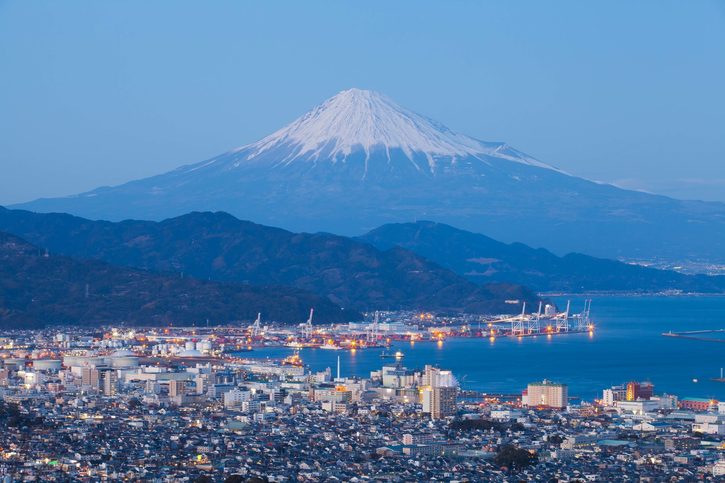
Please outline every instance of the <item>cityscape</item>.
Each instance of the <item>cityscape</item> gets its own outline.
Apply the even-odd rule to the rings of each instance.
[[[723,0],[485,1],[145,0],[0,0],[0,395],[0,483],[40,482],[241,483],[670,483],[725,482],[725,11]]]
[[[245,326],[85,329],[65,327],[41,330],[5,330],[0,338],[0,394],[4,400],[0,417],[7,429],[0,437],[0,473],[5,481],[126,480],[163,481],[359,481],[370,480],[411,481],[467,480],[508,481],[512,478],[572,481],[654,480],[665,474],[686,480],[715,481],[725,474],[725,401],[658,393],[652,381],[627,381],[601,390],[601,398],[588,401],[572,396],[565,381],[528,381],[517,394],[495,394],[469,389],[450,370],[432,365],[407,368],[403,351],[387,352],[391,340],[405,340],[421,344],[439,344],[448,338],[473,337],[485,342],[494,325],[470,316],[443,319],[427,313],[373,313],[363,322],[317,327],[309,320],[294,327],[262,324],[260,318]],[[312,371],[299,355],[299,348],[314,345],[314,350],[377,352],[381,366],[365,377],[346,375],[338,357],[336,367]],[[294,352],[283,359],[254,358],[256,347],[285,346]],[[542,337],[576,336],[545,328]],[[548,308],[550,318],[568,320]],[[518,328],[521,316],[506,322]],[[584,330],[595,330],[589,320]]]

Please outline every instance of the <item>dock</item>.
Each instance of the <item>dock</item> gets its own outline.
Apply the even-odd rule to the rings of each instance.
[[[725,329],[706,329],[704,330],[685,331],[677,332],[670,331],[662,333],[661,335],[667,337],[671,337],[685,339],[719,343],[725,343],[725,337],[723,338],[704,337],[703,334],[725,333]]]

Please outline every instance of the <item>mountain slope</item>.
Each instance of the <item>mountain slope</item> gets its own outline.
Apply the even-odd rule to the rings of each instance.
[[[201,281],[172,275],[164,275],[110,265],[99,261],[86,261],[50,254],[13,235],[0,232],[0,327],[36,327],[59,324],[95,325],[125,323],[133,325],[165,325],[171,323],[178,325],[202,324],[209,320],[214,323],[223,323],[252,320],[260,310],[267,319],[290,323],[298,323],[306,317],[310,307],[314,307],[319,321],[338,322],[360,318],[360,314],[342,310],[326,299],[302,290],[285,287],[254,287],[242,284]]]
[[[477,285],[402,248],[381,251],[366,243],[330,234],[297,234],[240,220],[224,213],[193,213],[159,222],[139,221],[109,222],[93,221],[62,214],[40,214],[0,208],[0,229],[20,236],[43,248],[70,256],[103,260],[113,264],[163,272],[180,272],[196,278],[250,283],[260,285],[281,285],[292,286],[327,297],[340,306],[357,310],[397,308],[462,311],[482,313],[517,311],[516,306],[504,303],[508,299],[521,299],[535,304],[536,295],[520,286],[509,284]]]
[[[725,204],[675,200],[665,197],[625,190],[568,175],[502,143],[485,142],[454,132],[438,123],[407,110],[381,94],[355,89],[341,92],[277,132],[261,140],[199,163],[160,175],[64,198],[44,199],[17,206],[36,211],[63,211],[93,218],[117,220],[125,218],[160,219],[192,211],[225,211],[245,219],[298,231],[328,231],[344,234],[358,234],[387,223],[429,219],[488,234],[498,239],[548,247],[558,253],[581,252],[612,258],[695,260],[725,261]]]
[[[575,292],[598,291],[650,291],[679,290],[697,292],[725,292],[725,277],[693,276],[670,271],[658,270],[574,253],[559,257],[544,249],[535,249],[519,243],[505,244],[483,235],[469,232],[439,223],[423,221],[415,223],[391,224],[382,226],[359,238],[383,249],[399,246],[410,250],[460,274],[477,283],[496,281],[524,284],[538,291],[558,291]]]

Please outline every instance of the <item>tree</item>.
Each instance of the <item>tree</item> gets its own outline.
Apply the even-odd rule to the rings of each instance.
[[[483,430],[487,431],[493,429],[498,432],[502,432],[506,426],[501,423],[484,419],[465,419],[463,420],[455,420],[450,423],[449,427],[453,430],[460,430],[464,431],[477,430]]]
[[[560,445],[564,440],[564,439],[561,435],[555,434],[549,437],[548,438],[548,442],[553,445]]]
[[[499,466],[504,466],[514,470],[519,470],[536,463],[538,459],[536,455],[524,449],[518,448],[512,445],[504,445],[499,449],[493,461]]]

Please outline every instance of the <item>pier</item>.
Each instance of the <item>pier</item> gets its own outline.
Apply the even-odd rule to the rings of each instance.
[[[662,336],[701,341],[720,343],[725,343],[725,338],[704,337],[703,334],[725,333],[725,329],[710,329],[676,332],[670,331],[662,333]]]
[[[582,313],[571,314],[569,301],[564,312],[558,313],[546,311],[542,313],[542,303],[540,303],[537,313],[526,314],[526,305],[524,302],[521,314],[488,321],[488,335],[485,330],[482,336],[499,337],[497,336],[519,337],[543,335],[549,336],[557,334],[594,332],[594,325],[590,320],[591,300],[586,300]]]

